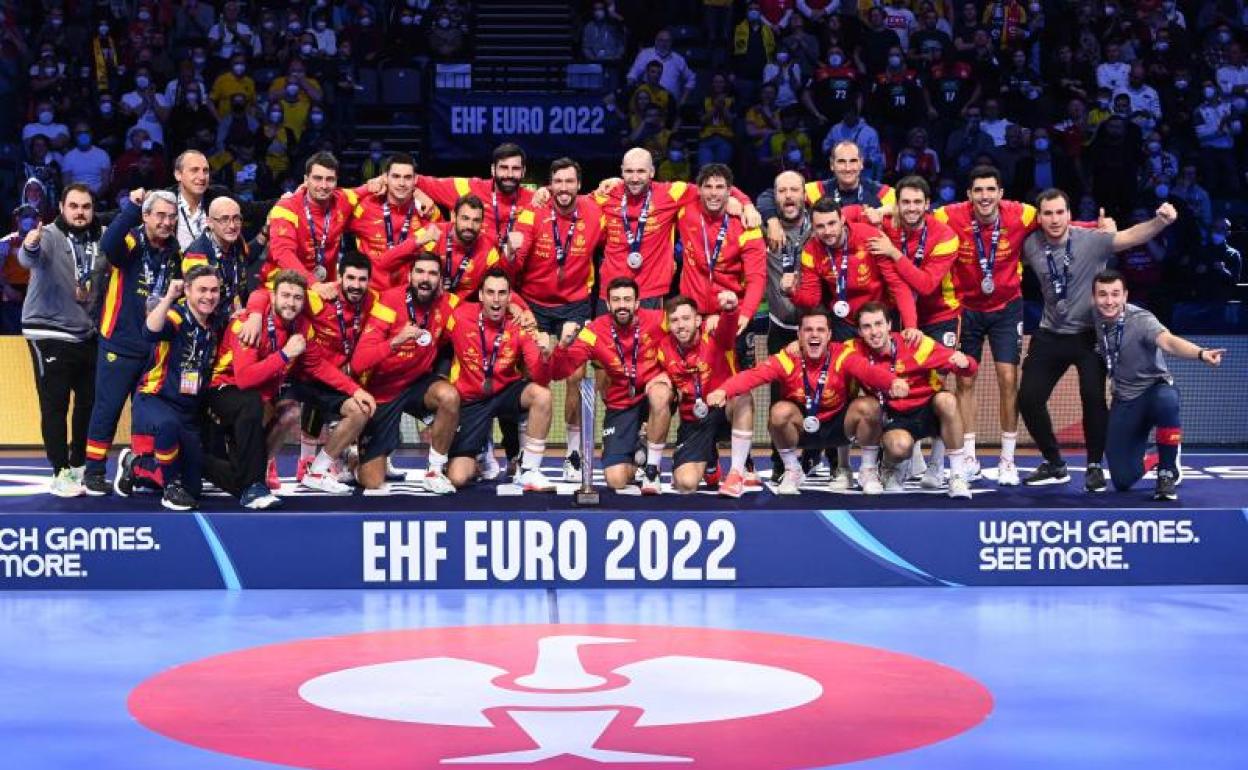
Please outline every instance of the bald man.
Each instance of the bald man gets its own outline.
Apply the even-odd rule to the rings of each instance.
[[[206,264],[216,269],[221,281],[221,298],[213,317],[214,326],[218,332],[223,331],[225,324],[237,309],[241,309],[247,298],[248,272],[254,260],[253,256],[263,252],[263,248],[255,243],[248,244],[242,237],[243,220],[240,205],[231,198],[223,196],[214,199],[208,208],[206,229],[184,252],[182,263],[183,275],[196,264]]]

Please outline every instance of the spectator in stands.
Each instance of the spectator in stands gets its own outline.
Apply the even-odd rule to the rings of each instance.
[[[968,105],[965,112],[966,118],[965,123],[952,131],[946,143],[945,158],[950,166],[948,170],[962,177],[975,165],[975,159],[984,154],[990,154],[995,148],[995,144],[990,136],[982,130],[982,112],[979,106]]]
[[[921,27],[911,35],[909,50],[916,56],[922,56],[933,62],[938,62],[953,54],[953,41],[951,36],[941,25],[941,19],[934,7],[927,7],[922,11]]]
[[[984,101],[983,116],[980,127],[992,140],[995,147],[1001,147],[1005,145],[1007,128],[1014,123],[1002,114],[1000,101],[995,98],[989,98]]]
[[[290,60],[286,75],[275,79],[269,88],[270,110],[275,102],[281,105],[284,125],[298,137],[304,130],[313,103],[320,103],[323,97],[323,91],[318,81],[308,76],[304,61],[297,57]]]
[[[1184,203],[1191,212],[1198,225],[1202,242],[1207,241],[1212,230],[1213,220],[1212,200],[1209,192],[1198,183],[1198,169],[1195,163],[1188,161],[1183,164],[1178,178],[1170,189],[1170,196]]]
[[[657,105],[651,104],[646,107],[642,121],[627,135],[623,144],[627,147],[642,147],[648,150],[657,162],[661,161],[668,151],[668,146],[672,131],[666,127],[664,115],[661,109]]]
[[[1135,190],[1133,184],[1124,184],[1122,180],[1132,180],[1138,177],[1140,160],[1140,132],[1132,123],[1115,114],[1098,127],[1096,135],[1087,151],[1085,168],[1090,172],[1093,182],[1091,192],[1094,199],[1113,219],[1126,221],[1132,208]]]
[[[147,66],[141,66],[136,69],[133,83],[134,89],[121,97],[121,106],[123,114],[135,121],[135,126],[143,128],[152,142],[158,145],[164,145],[164,122],[168,117],[172,105],[170,101],[157,87]]]
[[[665,29],[656,34],[654,46],[639,51],[627,75],[628,83],[634,84],[640,80],[649,62],[658,61],[662,66],[660,84],[676,97],[678,103],[683,105],[694,88],[696,77],[683,57],[672,50],[672,36],[670,30]]]
[[[1141,112],[1147,113],[1155,119],[1160,119],[1162,115],[1161,101],[1157,91],[1145,82],[1146,71],[1143,61],[1136,60],[1130,67],[1127,85],[1114,96],[1126,95],[1130,103],[1130,109],[1132,113]]]
[[[1027,37],[1027,13],[1020,0],[991,0],[985,6],[980,19],[982,25],[987,28],[992,39],[994,46],[1003,51],[1022,45]]]
[[[701,0],[701,14],[704,43],[711,52],[711,64],[717,69],[722,69],[726,64],[729,42],[733,27],[733,0]]]
[[[910,35],[917,30],[917,20],[912,10],[901,0],[885,0],[883,9],[884,15],[884,26],[896,33],[899,39],[900,45],[903,50],[908,50],[910,46]]]
[[[169,185],[169,175],[163,155],[159,152],[146,129],[140,126],[134,126],[129,133],[127,150],[118,157],[114,167],[114,192],[126,193],[135,189],[155,189]]]
[[[1179,176],[1180,172],[1179,160],[1177,156],[1163,147],[1161,135],[1156,130],[1145,135],[1144,157],[1141,172],[1140,186],[1142,190],[1149,191],[1155,190],[1156,186],[1160,184],[1172,185]],[[1166,196],[1157,196],[1163,200]]]
[[[680,135],[676,134],[670,136],[666,153],[657,164],[656,179],[661,182],[690,181],[693,177],[693,171],[685,141]]]
[[[257,141],[257,149],[263,153],[264,163],[273,179],[280,180],[289,176],[292,155],[298,142],[298,138],[294,131],[287,125],[281,100],[270,102],[267,108],[266,119],[261,126]]]
[[[1122,58],[1120,45],[1117,41],[1108,43],[1105,47],[1104,60],[1096,67],[1096,81],[1099,88],[1108,89],[1111,93],[1120,92],[1126,87],[1130,72],[1130,66]]]
[[[91,40],[91,56],[90,60],[98,90],[121,94],[122,80],[127,72],[111,33],[111,26],[106,19],[101,19],[97,25]]]
[[[885,25],[886,13],[880,6],[872,6],[867,12],[867,28],[864,34],[862,54],[868,76],[873,78],[885,70],[888,65],[890,53],[895,49],[902,49],[900,38],[896,32]]]
[[[1056,55],[1044,65],[1045,81],[1048,83],[1053,101],[1059,104],[1068,104],[1071,99],[1078,98],[1086,101],[1092,91],[1092,71],[1087,63],[1076,58],[1071,44],[1063,44],[1057,47]]]
[[[42,192],[48,193],[48,197],[54,199],[58,197],[61,175],[61,154],[51,150],[47,138],[41,134],[37,134],[28,142],[26,156],[22,170],[22,176],[26,181],[26,185],[30,185],[30,180],[34,180],[44,188]],[[28,199],[23,189],[23,200]]]
[[[110,157],[115,157],[124,151],[126,130],[125,122],[116,107],[114,97],[108,93],[102,93],[99,97],[97,108],[92,111],[91,128],[95,144],[109,153]]]
[[[804,18],[799,12],[789,15],[789,20],[781,40],[781,49],[788,51],[803,73],[812,73],[820,63],[821,57],[819,39],[806,30]]]
[[[230,61],[235,54],[240,52],[249,55],[258,53],[256,36],[250,26],[240,19],[240,4],[234,0],[230,0],[223,5],[221,20],[209,29],[207,36],[209,47],[213,55],[221,61]]]
[[[215,23],[215,10],[212,3],[199,0],[186,0],[174,10],[174,21],[171,41],[176,55],[194,45],[203,45],[207,43],[209,34]]]
[[[857,145],[862,166],[862,176],[868,179],[878,179],[884,169],[884,156],[878,132],[863,119],[856,109],[847,110],[842,121],[832,126],[822,143],[822,151],[830,157],[835,146],[842,141],[850,141]]]
[[[172,148],[184,148],[190,143],[192,138],[202,130],[207,131],[209,136],[213,138],[208,149],[214,144],[218,123],[215,108],[207,98],[198,83],[192,83],[182,94],[171,110],[167,126]]]
[[[1220,216],[1214,223],[1210,238],[1210,262],[1217,270],[1219,262],[1233,284],[1248,280],[1248,273],[1244,273],[1244,262],[1241,252],[1228,243],[1228,234],[1231,228],[1230,221]]]
[[[735,28],[733,40],[733,68],[734,84],[738,94],[744,99],[752,100],[759,90],[764,69],[771,61],[776,51],[776,40],[772,29],[763,22],[761,7],[758,2],[750,2],[745,17]]]
[[[428,35],[428,46],[430,51],[440,59],[447,60],[459,57],[465,52],[466,44],[467,26],[464,20],[456,24],[455,17],[444,7],[435,13]],[[353,40],[358,50],[360,40]]]
[[[928,145],[928,131],[921,127],[914,127],[907,134],[907,143],[898,155],[894,169],[898,177],[917,175],[932,183],[939,177],[942,169],[938,153]]]
[[[248,73],[247,58],[243,53],[237,53],[230,60],[229,68],[217,76],[211,86],[209,97],[214,104],[218,117],[223,116],[231,110],[236,96],[242,97],[245,108],[254,106],[257,93],[255,79]]]
[[[29,232],[40,226],[40,215],[34,206],[23,204],[13,211],[12,218],[13,231],[0,240],[0,334],[15,334],[21,332],[21,319],[23,304],[29,280],[29,271],[19,263],[19,252],[23,242]]]
[[[831,48],[826,58],[826,64],[818,67],[805,85],[801,101],[808,111],[822,126],[837,122],[843,117],[846,109],[851,106],[861,112],[863,96],[863,76],[852,60],[846,57],[844,50],[839,45]]]
[[[801,125],[801,109],[795,106],[781,110],[781,130],[770,137],[770,156],[777,165],[778,171],[789,170],[797,171],[805,177],[809,177],[808,171],[813,157],[811,141]]]
[[[698,164],[699,168],[709,163],[715,162],[727,165],[732,162],[735,139],[735,126],[737,118],[735,107],[735,100],[730,90],[727,75],[717,72],[711,78],[708,94],[704,97],[702,109],[702,121],[698,145]]]
[[[1227,47],[1227,59],[1216,71],[1216,82],[1223,96],[1248,95],[1248,64],[1245,63],[1242,43],[1234,42]]]
[[[309,113],[308,124],[300,139],[295,152],[294,161],[296,166],[302,166],[304,160],[322,149],[325,143],[329,143],[329,151],[333,150],[334,139],[329,128],[326,123],[325,111],[321,105],[314,105]]]
[[[664,115],[664,122],[670,124],[676,116],[675,102],[674,95],[661,85],[662,65],[657,61],[652,61],[646,66],[642,80],[637,86],[630,101],[630,114],[641,116],[649,105],[659,106]]]
[[[331,26],[328,12],[318,9],[313,15],[311,33],[314,39],[314,46],[319,55],[326,57],[334,57],[337,52],[337,36],[335,31]]]
[[[29,85],[32,98],[50,102],[54,108],[67,106],[67,93],[69,84],[65,74],[62,59],[49,44],[40,54],[39,60],[30,65],[29,72]]]
[[[775,133],[781,130],[780,111],[775,102],[776,90],[774,86],[766,85],[759,90],[759,101],[748,110],[745,119],[745,127],[746,135],[754,144],[756,155],[759,159],[770,158],[770,140]]]
[[[63,188],[75,183],[85,184],[96,199],[104,197],[108,190],[111,182],[112,163],[107,153],[93,144],[90,126],[84,121],[78,121],[74,126],[75,147],[64,155],[62,162],[62,178]]]
[[[1203,84],[1203,101],[1198,105],[1194,119],[1195,134],[1198,144],[1204,177],[1214,192],[1221,195],[1231,195],[1237,193],[1240,184],[1236,173],[1237,166],[1233,150],[1237,135],[1242,134],[1242,120],[1234,115],[1231,102],[1223,98],[1214,81],[1206,79]]]
[[[1015,122],[1029,127],[1039,125],[1043,119],[1041,99],[1044,95],[1045,83],[1039,72],[1032,68],[1028,62],[1026,52],[1022,49],[1015,49],[1010,55],[1010,66],[1002,80],[999,96],[1004,104],[1005,113],[1011,116]]]
[[[1053,142],[1047,129],[1040,127],[1033,130],[1031,136],[1031,151],[1017,160],[1013,172],[1013,182],[1010,188],[1021,200],[1030,201],[1035,199],[1036,195],[1046,189],[1057,188],[1066,191],[1073,201],[1080,199],[1083,193],[1083,184],[1072,161],[1062,153],[1060,148]]]
[[[805,81],[802,69],[787,47],[783,47],[775,53],[775,60],[764,67],[762,74],[763,83],[775,86],[777,94],[777,105],[783,109],[797,104]]]
[[[625,53],[627,36],[623,27],[607,13],[607,4],[601,0],[597,0],[593,5],[590,17],[583,26],[581,33],[581,51],[584,59],[591,62],[614,63],[621,61]]]
[[[39,100],[34,113],[35,120],[27,124],[22,131],[22,141],[27,144],[34,136],[43,136],[47,141],[50,147],[58,150],[68,146],[70,141],[69,128],[63,123],[57,122],[53,102],[46,100]]]

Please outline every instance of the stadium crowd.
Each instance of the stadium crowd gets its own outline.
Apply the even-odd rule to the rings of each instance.
[[[1239,3],[884,2],[593,2],[579,36],[584,58],[618,65],[621,90],[607,99],[621,122],[621,176],[593,186],[570,157],[532,169],[521,146],[499,146],[482,178],[427,176],[408,155],[372,156],[349,188],[334,153],[351,131],[357,69],[414,56],[468,57],[471,7],[455,0],[290,2],[286,9],[186,1],[33,7],[0,2],[0,96],[22,106],[0,118],[0,133],[16,137],[14,232],[4,240],[1,318],[30,341],[55,492],[67,496],[160,487],[167,508],[194,508],[205,476],[252,508],[274,506],[275,452],[299,425],[301,484],[335,494],[386,484],[404,412],[429,422],[428,490],[444,494],[498,472],[489,437],[498,418],[518,483],[530,492],[552,489],[539,467],[555,412],[568,424],[567,479],[579,478],[579,407],[573,386],[560,409],[551,403],[550,381],[581,377],[592,361],[608,408],[601,450],[609,486],[656,492],[671,419],[678,418],[673,487],[689,492],[717,469],[718,439],[732,442],[732,464],[718,486],[731,497],[758,480],[750,464],[751,389],[770,383],[775,491],[795,494],[820,450],[828,451],[834,489],[852,485],[848,444],[862,448],[857,484],[871,495],[914,476],[963,498],[979,470],[970,420],[978,358],[989,343],[1002,399],[998,484],[1020,483],[1013,454],[1020,412],[1046,458],[1024,483],[1068,481],[1045,403],[1064,370],[1078,367],[1093,492],[1108,486],[1100,464],[1115,426],[1103,397],[1107,372],[1164,445],[1158,495],[1173,500],[1178,403],[1140,382],[1168,384],[1168,373],[1137,361],[1143,348],[1219,363],[1221,357],[1150,325],[1135,338],[1123,292],[1101,303],[1103,285],[1144,298],[1162,286],[1217,297],[1242,278],[1221,202],[1241,195],[1248,86]],[[1036,277],[1045,314],[1022,371],[1022,264]],[[103,470],[125,400],[133,398],[135,438],[111,484]],[[748,369],[743,332],[764,312],[770,358]],[[1111,481],[1130,487],[1136,439],[1129,454]],[[936,439],[930,463],[917,449],[925,437]],[[63,423],[74,392],[73,440]]]

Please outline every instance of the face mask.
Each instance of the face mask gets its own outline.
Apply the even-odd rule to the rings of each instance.
[[[892,55],[888,57],[888,67],[895,69],[902,67],[902,58],[896,55]]]
[[[294,34],[300,33],[302,28],[300,22],[290,22],[287,26],[288,31]]]
[[[802,152],[798,148],[793,150],[789,150],[786,154],[786,158],[790,163],[799,164],[802,162]]]
[[[313,125],[321,125],[324,121],[324,115],[321,113],[311,113],[309,117],[310,121]]]
[[[300,48],[301,54],[306,57],[311,55],[313,52],[313,46],[310,44],[303,44]]]
[[[102,102],[100,105],[100,110],[101,114],[106,116],[111,114],[113,111],[113,104],[110,102]]]
[[[276,23],[270,20],[262,22],[262,28],[266,31],[272,32],[276,27]]]
[[[150,21],[151,17],[151,13],[145,10],[140,10],[137,15],[139,21],[145,22]]]
[[[1186,90],[1189,84],[1187,80],[1175,80],[1175,88],[1181,91]]]
[[[1041,9],[1040,3],[1031,3],[1029,6],[1030,13],[1034,15],[1039,13]]]
[[[1168,50],[1169,46],[1168,41],[1158,41],[1155,46],[1156,51],[1160,52],[1164,52]]]
[[[190,92],[186,94],[186,101],[188,105],[193,107],[198,105],[200,101],[200,96],[198,92]]]
[[[1161,149],[1161,144],[1155,141],[1147,143],[1147,149],[1149,153],[1155,155],[1160,153]]]
[[[287,97],[292,99],[296,97],[299,91],[298,86],[293,84],[288,84],[284,90]]]
[[[828,58],[828,62],[829,66],[836,68],[840,67],[844,60],[842,54],[831,54]]]
[[[1104,12],[1107,17],[1113,17],[1117,12],[1117,8],[1114,6],[1107,6],[1104,8]]]
[[[53,17],[50,21],[53,28],[60,28],[63,24],[63,19],[60,17]]]
[[[48,110],[43,110],[38,113],[38,119],[41,124],[46,125],[50,124],[52,122],[54,115],[52,111]]]
[[[153,142],[149,139],[141,141],[141,149],[145,152],[150,152],[153,148]]]
[[[1218,34],[1218,41],[1223,44],[1228,44],[1232,41],[1232,36],[1231,32],[1227,31],[1220,31]]]
[[[25,233],[31,231],[36,226],[36,220],[32,218],[23,218],[19,220],[19,228],[20,232]]]
[[[107,36],[110,28],[108,24],[100,24],[98,27],[98,32],[101,37]]]
[[[1213,100],[1216,95],[1216,89],[1211,86],[1206,86],[1203,90],[1204,97],[1208,100]]]
[[[76,141],[78,146],[84,148],[89,147],[91,143],[91,134],[86,132],[81,132],[76,135]]]
[[[359,23],[361,27],[371,27],[373,23],[371,17],[364,17],[360,19]]]
[[[235,63],[237,64],[232,65],[231,69],[233,73],[236,77],[241,77],[244,75],[246,68],[244,64],[240,63]]]
[[[1175,3],[1171,0],[1167,0],[1161,4],[1163,8],[1167,13],[1173,12],[1175,8]]]
[[[400,21],[401,25],[405,26],[409,26],[413,25],[415,20],[413,16],[408,15],[400,16]]]
[[[274,111],[269,113],[269,120],[273,123],[278,123],[282,122],[283,113]]]
[[[605,11],[601,9],[596,9],[593,14],[594,18],[599,21],[605,20]]]
[[[1212,243],[1216,245],[1222,245],[1226,243],[1226,235],[1221,233],[1214,233],[1211,237]]]
[[[1158,199],[1166,199],[1169,195],[1170,191],[1168,185],[1164,184],[1158,184],[1154,189],[1155,194]]]
[[[789,60],[789,53],[785,51],[781,51],[776,54],[776,62],[781,65],[786,64]]]
[[[1045,138],[1040,138],[1035,140],[1034,147],[1037,152],[1046,152],[1049,148],[1049,140]]]
[[[445,29],[449,28],[451,25],[451,18],[443,16],[439,18],[437,23],[440,28]]]
[[[143,90],[150,86],[151,82],[149,77],[142,75],[136,77],[135,81],[136,89]]]
[[[323,21],[317,21],[315,26],[318,31],[323,31],[327,29],[327,22]]]
[[[899,164],[901,169],[906,172],[913,171],[917,164],[916,159],[912,156],[907,155],[900,158]]]
[[[50,66],[42,68],[42,73],[44,77],[48,78],[56,76],[58,68],[54,66]]]
[[[670,150],[669,153],[669,159],[674,163],[681,163],[684,157],[684,152],[680,150]]]
[[[947,202],[953,200],[955,196],[955,189],[950,186],[942,186],[939,192],[942,200]]]
[[[750,10],[747,14],[748,21],[752,23],[756,23],[760,20],[761,16],[761,12],[757,10]]]

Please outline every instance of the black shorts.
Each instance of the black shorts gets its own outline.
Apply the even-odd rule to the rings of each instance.
[[[360,447],[360,461],[365,462],[391,453],[397,450],[400,444],[400,431],[402,416],[406,413],[420,419],[429,415],[434,411],[425,406],[424,401],[427,391],[439,378],[432,374],[427,374],[408,387],[402,394],[388,402],[378,404],[375,412],[365,427],[359,439]]]
[[[637,464],[635,455],[639,447],[645,446],[639,436],[642,424],[646,422],[649,416],[649,400],[643,396],[637,404],[625,409],[607,409],[603,420],[602,439],[603,444],[602,465],[605,468],[620,464]]]
[[[903,430],[909,433],[915,441],[928,437],[940,437],[940,423],[939,418],[934,409],[933,403],[930,399],[926,404],[918,408],[903,412],[898,412],[886,407],[882,416],[884,433],[895,430]]]
[[[989,312],[963,310],[960,346],[961,351],[978,360],[982,357],[984,340],[988,341],[995,362],[1018,365],[1021,361],[1023,333],[1023,299],[1018,298],[999,311]]]
[[[704,420],[688,422],[682,420],[678,427],[673,458],[673,468],[689,463],[717,463],[719,454],[717,443],[731,439],[731,425],[723,408],[714,408]]]
[[[850,440],[845,433],[845,416],[847,410],[842,409],[830,418],[822,421],[819,430],[814,433],[807,433],[804,428],[800,428],[799,447],[803,449],[821,449],[836,446],[849,446]]]
[[[321,413],[322,419],[332,422],[341,416],[342,406],[351,396],[316,380],[296,380],[291,390],[291,397],[300,402],[306,407]]]
[[[579,302],[556,306],[543,306],[530,301],[529,306],[536,320],[537,331],[544,332],[556,338],[560,336],[565,322],[574,322],[583,326],[589,321],[590,311],[590,301],[586,299]]]
[[[661,310],[665,301],[664,297],[652,297],[639,300],[639,308]],[[609,309],[607,304],[607,300],[603,297],[597,297],[595,304],[595,317],[609,314]]]
[[[946,347],[957,350],[961,332],[961,316],[954,318],[920,326],[920,332]]]
[[[526,415],[521,406],[522,393],[529,383],[525,380],[520,380],[509,385],[494,396],[471,403],[461,405],[459,425],[449,453],[449,457],[475,457],[484,450],[489,437],[494,419],[518,424]]]

